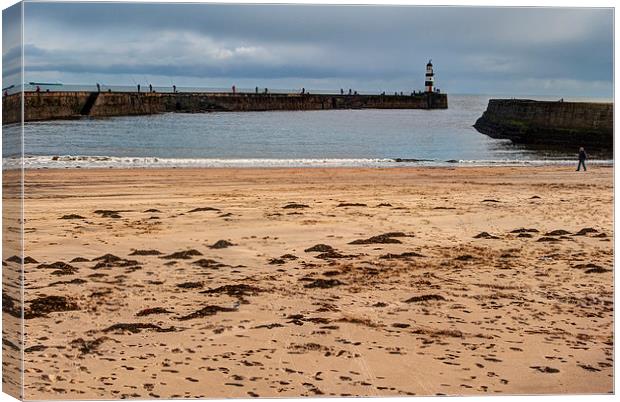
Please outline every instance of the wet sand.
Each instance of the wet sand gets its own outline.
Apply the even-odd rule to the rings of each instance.
[[[260,169],[46,170],[26,172],[26,296],[25,395],[27,399],[201,397],[390,396],[394,395],[600,393],[613,392],[612,327],[613,305],[613,168],[593,166],[585,175],[567,167],[332,169]],[[6,269],[17,266],[4,255]]]

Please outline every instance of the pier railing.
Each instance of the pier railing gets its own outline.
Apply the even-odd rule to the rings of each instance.
[[[351,88],[342,88],[343,94],[340,89],[295,88],[281,88],[249,87],[235,88],[234,93],[232,87],[207,87],[171,86],[152,86],[152,92],[159,93],[206,93],[265,94],[265,89],[267,94],[302,94],[302,92],[309,94],[332,95],[369,95],[402,96],[415,94],[418,95],[424,91],[416,90],[391,91],[387,90],[358,90]],[[137,92],[137,85],[112,85],[100,84],[98,88],[96,84],[90,85],[64,84],[44,85],[26,84],[22,87],[24,92],[117,92],[126,92],[128,93]],[[12,86],[6,91],[10,95],[21,92],[22,85]],[[148,84],[144,85],[140,84],[140,93],[147,93],[151,92]]]

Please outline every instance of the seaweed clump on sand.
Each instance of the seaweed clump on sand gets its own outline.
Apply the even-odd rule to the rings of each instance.
[[[381,259],[406,259],[416,257],[424,257],[424,255],[414,252],[404,252],[400,254],[396,254],[388,253],[379,257]]]
[[[94,212],[95,214],[99,214],[102,218],[112,218],[116,219],[121,218],[121,215],[118,213],[122,211],[110,210],[95,210]]]
[[[305,204],[295,203],[289,203],[281,208],[286,209],[301,209],[310,208],[309,206]]]
[[[6,262],[10,262],[28,264],[39,263],[35,259],[29,256],[24,257],[22,261],[22,258],[16,255],[6,258]],[[4,262],[3,265],[5,265]]]
[[[212,259],[201,259],[194,261],[192,264],[198,265],[199,267],[204,268],[216,269],[224,267],[227,267],[228,265],[222,263]]]
[[[214,249],[221,249],[226,248],[232,246],[234,246],[234,244],[226,240],[218,240],[218,241],[213,244],[214,245],[209,246],[209,248]]]
[[[410,333],[414,334],[427,335],[434,337],[447,337],[462,338],[466,335],[462,331],[458,330],[450,329],[437,330],[429,329],[417,328]]]
[[[4,291],[2,294],[2,311],[14,317],[21,318],[22,311],[21,307],[21,303],[16,299],[15,299],[6,293]]]
[[[146,316],[156,314],[168,314],[172,312],[162,307],[155,307],[153,308],[147,308],[142,310],[135,314],[139,317]]]
[[[54,269],[54,271],[50,274],[59,276],[64,275],[70,275],[75,274],[78,270],[77,268],[69,264],[59,261],[49,264],[40,264],[36,267],[39,269]]]
[[[413,235],[409,235],[402,232],[390,232],[384,234],[373,236],[369,238],[365,239],[360,239],[352,241],[348,244],[401,244],[402,242],[395,238],[400,237],[413,237]]]
[[[545,233],[544,236],[560,236],[569,235],[572,233],[563,229],[558,229],[556,230],[555,230]]]
[[[119,323],[110,326],[102,331],[108,334],[108,332],[121,333],[127,332],[134,333],[138,333],[142,331],[140,330],[145,330],[149,329],[158,332],[173,332],[177,330],[174,327],[164,328],[154,324],[150,323]]]
[[[105,255],[95,258],[91,261],[97,261],[96,265],[91,268],[94,269],[111,268],[118,267],[134,267],[140,264],[137,260],[130,260],[121,258],[112,254],[105,254]]]
[[[70,342],[70,346],[79,350],[82,355],[90,354],[92,353],[99,354],[98,349],[105,341],[111,340],[113,339],[106,336],[104,336],[91,340],[86,340],[82,338],[75,339]]]
[[[333,247],[325,244],[317,244],[313,246],[304,250],[306,252],[319,252],[323,253],[328,252],[335,251]]]
[[[518,229],[513,230],[509,233],[514,233],[512,234],[519,233],[537,233],[540,231],[534,228],[520,228]]]
[[[76,268],[68,264],[61,261],[59,261],[49,264],[39,264],[36,269],[49,269],[66,270],[70,270]]]
[[[598,233],[598,230],[597,230],[593,228],[583,228],[573,235],[574,236],[585,236],[589,233]]]
[[[530,366],[530,368],[534,369],[542,373],[550,374],[554,374],[560,372],[560,370],[558,369],[546,366]]]
[[[366,239],[360,239],[352,241],[348,244],[355,244],[359,245],[368,244],[401,244],[401,241],[388,236],[382,235],[374,236]]]
[[[86,219],[82,216],[77,214],[66,214],[68,215],[64,215],[58,219],[65,220],[84,219]]]
[[[474,236],[475,239],[499,239],[499,237],[491,234],[487,232],[482,232]]]
[[[602,268],[604,267],[596,266],[591,268],[590,268],[585,271],[585,274],[599,273],[603,273],[610,272],[613,270]]]
[[[200,256],[204,255],[200,252],[194,249],[190,249],[190,250],[181,251],[177,252],[164,256],[163,256],[159,258],[166,259],[190,259],[195,256]]]
[[[146,256],[159,255],[163,254],[159,251],[157,250],[143,250],[137,249],[128,255],[132,256],[135,255]]]
[[[204,290],[199,293],[206,294],[225,294],[229,296],[237,298],[242,304],[246,304],[249,302],[244,298],[247,296],[255,296],[264,291],[257,287],[245,284],[228,284],[230,285],[225,285],[215,288]]]
[[[269,260],[269,264],[272,265],[281,265],[289,261],[298,260],[296,259],[300,258],[292,254],[285,254],[277,258],[273,258]]]
[[[24,318],[28,319],[42,317],[46,317],[49,313],[71,311],[79,310],[79,306],[72,299],[62,296],[43,296],[30,301],[29,306],[24,312]]]
[[[335,250],[330,250],[330,251],[322,253],[316,256],[315,257],[315,258],[320,259],[339,259],[356,257],[356,255],[348,255],[342,254],[339,252]]]
[[[345,284],[341,281],[337,279],[321,279],[319,278],[303,286],[306,288],[319,288],[323,289],[330,288],[337,286],[343,285]]]
[[[367,204],[363,203],[356,203],[344,202],[339,204],[335,207],[367,207]]]
[[[80,285],[88,282],[86,280],[79,278],[73,278],[75,279],[64,281],[56,281],[49,284],[49,286],[66,285],[73,284]]]
[[[545,236],[538,239],[537,242],[559,242],[562,241],[556,238],[550,237]]]
[[[430,301],[444,301],[446,300],[443,296],[434,294],[429,294],[427,295],[415,296],[405,300],[405,303],[414,303]]]
[[[178,320],[182,321],[187,320],[199,318],[207,316],[211,316],[216,314],[219,312],[233,312],[238,310],[235,308],[224,307],[212,305],[205,306],[201,309],[187,315],[179,317]]]
[[[202,282],[183,282],[185,283],[180,283],[176,285],[177,287],[185,289],[194,289],[201,288],[204,286]]]
[[[190,213],[200,212],[207,211],[211,211],[220,212],[220,209],[215,208],[211,207],[198,207],[187,212]]]

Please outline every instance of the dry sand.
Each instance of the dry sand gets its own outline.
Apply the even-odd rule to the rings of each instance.
[[[613,168],[597,167],[578,173],[567,167],[341,169],[59,170],[26,172],[26,255],[36,260],[25,265],[26,300],[25,399],[200,397],[369,396],[457,394],[607,393],[613,391],[613,241]]]

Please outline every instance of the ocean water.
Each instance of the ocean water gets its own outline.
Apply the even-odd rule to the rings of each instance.
[[[410,165],[460,165],[563,164],[574,163],[576,151],[554,152],[513,145],[510,141],[493,139],[477,132],[472,126],[485,110],[490,96],[449,96],[449,108],[445,110],[348,110],[269,112],[222,112],[191,114],[172,113],[157,115],[38,122],[26,123],[24,129],[25,166],[29,168],[78,167],[226,167],[359,166],[384,167]],[[612,163],[610,155],[591,154],[592,163]],[[16,149],[5,143],[4,158]]]

